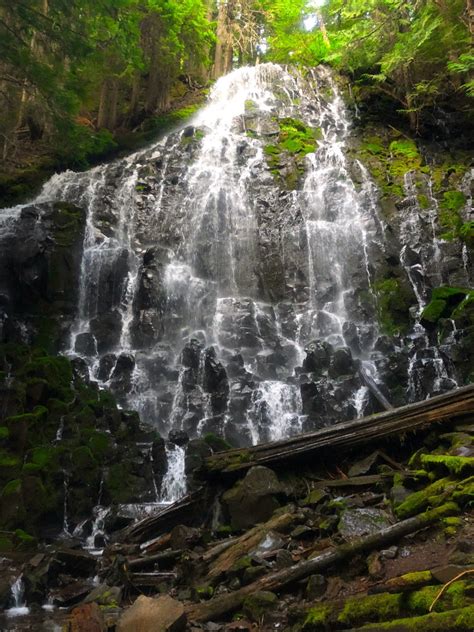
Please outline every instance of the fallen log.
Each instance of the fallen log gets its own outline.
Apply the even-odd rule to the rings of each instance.
[[[231,593],[216,597],[206,602],[189,605],[186,610],[189,620],[198,622],[216,619],[239,608],[247,596],[259,591],[277,591],[292,583],[298,581],[358,554],[385,545],[430,525],[443,517],[455,514],[459,511],[459,507],[452,501],[437,508],[425,512],[415,517],[402,521],[383,529],[379,532],[343,545],[330,549],[311,559],[305,560],[285,569],[267,575]]]
[[[241,558],[246,555],[257,546],[269,531],[285,531],[295,523],[295,515],[291,513],[286,513],[272,518],[265,523],[256,526],[235,541],[233,545],[219,555],[215,562],[211,566],[208,576],[210,580],[216,579],[222,574],[231,569],[234,564]]]
[[[157,537],[162,535],[164,531],[169,531],[175,526],[181,523],[189,524],[193,515],[196,510],[200,510],[201,517],[204,497],[204,489],[201,488],[191,494],[189,494],[180,500],[164,508],[158,508],[156,514],[142,519],[119,532],[115,537],[115,541],[131,543],[135,543],[149,541],[153,538],[157,538],[159,544],[165,540]]]
[[[433,423],[440,423],[450,421],[460,421],[474,412],[474,385],[470,385],[451,392],[419,402],[357,420],[337,424],[321,430],[296,436],[286,440],[218,453],[207,458],[199,474],[204,478],[221,477],[226,474],[235,476],[255,465],[273,466],[295,459],[301,460],[327,448],[340,450],[353,448],[357,444],[373,442],[393,435],[400,436],[424,428]]]
[[[137,558],[128,561],[128,567],[132,570],[153,564],[157,564],[175,561],[182,555],[183,551],[181,550],[169,550],[156,554],[147,556],[147,555]]]
[[[136,588],[157,588],[162,582],[175,581],[177,578],[177,574],[172,572],[157,572],[155,573],[133,573],[129,574],[129,583]]]

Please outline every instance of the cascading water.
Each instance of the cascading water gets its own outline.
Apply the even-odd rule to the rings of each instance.
[[[12,601],[13,603],[12,607],[6,611],[7,616],[10,617],[23,616],[29,614],[30,610],[26,605],[26,602],[24,596],[25,589],[23,579],[24,578],[20,575],[11,586]]]
[[[305,78],[272,63],[237,70],[215,83],[209,102],[186,128],[172,133],[156,144],[125,159],[81,173],[65,172],[49,180],[36,202],[63,200],[86,209],[87,217],[78,290],[78,313],[63,348],[86,361],[91,378],[113,390],[122,406],[134,408],[163,435],[179,430],[192,438],[213,432],[238,445],[274,440],[374,411],[385,397],[378,369],[391,370],[378,332],[374,269],[385,261],[386,227],[378,211],[378,192],[361,162],[350,157],[351,128],[348,113],[330,73],[321,66]],[[435,209],[424,215],[415,205],[416,197],[409,174],[406,181],[407,204],[400,224],[401,262],[422,309],[430,288],[442,277],[441,248],[433,228]],[[443,361],[417,325],[411,339],[419,348],[406,362],[410,378],[408,393],[412,400],[424,395],[415,375],[434,370],[433,390],[453,387],[455,383],[443,371]],[[167,446],[168,470],[158,488],[159,501],[172,502],[186,492],[185,447],[170,442]],[[289,144],[284,127],[295,123],[314,135],[314,151],[303,152]],[[0,215],[2,237],[13,229],[22,208]],[[403,356],[403,343],[398,339],[390,347]],[[426,228],[433,237],[428,245],[420,239]]]

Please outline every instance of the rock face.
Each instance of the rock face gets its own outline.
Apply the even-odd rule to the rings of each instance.
[[[130,157],[83,173],[56,175],[33,204],[0,211],[0,340],[33,342],[55,352],[60,347],[75,357],[84,377],[112,390],[123,408],[133,408],[163,436],[173,433],[165,449],[176,457],[179,447],[193,454],[179,460],[180,471],[203,456],[193,442],[209,432],[239,446],[286,437],[381,410],[387,401],[394,405],[425,398],[468,381],[473,370],[472,246],[470,226],[471,175],[465,162],[451,163],[433,147],[420,147],[391,129],[354,129],[337,81],[321,66],[305,78],[272,64],[238,70],[217,82],[209,103],[192,126]],[[449,297],[435,295],[441,286],[457,290]],[[168,493],[166,501],[175,500],[178,492]]]
[[[156,500],[156,490],[166,470],[165,445],[153,430],[142,428],[137,413],[119,409],[113,397],[85,380],[80,370],[65,357],[47,355],[43,349],[10,343],[0,345],[0,370],[1,436],[0,469],[0,524],[3,531],[24,530],[24,542],[10,542],[11,545],[24,546],[34,537],[49,538],[63,531],[64,536],[79,538],[91,548],[103,548],[105,543],[106,521],[113,527],[115,511],[107,506]],[[82,559],[79,551],[74,559]]]
[[[50,351],[56,351],[66,344],[68,331],[77,314],[77,305],[83,237],[86,219],[85,211],[71,203],[63,202],[38,202],[5,212],[0,212],[0,324],[0,341],[15,340],[30,343],[34,341]],[[78,343],[83,350],[93,351],[83,340]]]
[[[186,616],[184,612],[184,608],[182,604],[168,596],[163,596],[156,599],[140,596],[135,602],[131,608],[127,610],[121,618],[118,624],[118,632],[184,632],[186,629]]]

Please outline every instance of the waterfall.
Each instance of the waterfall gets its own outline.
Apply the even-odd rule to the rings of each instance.
[[[24,596],[25,586],[24,587],[23,577],[20,575],[14,582],[11,587],[11,590],[13,606],[6,611],[7,617],[13,617],[27,615],[30,611],[26,604]]]
[[[372,412],[388,397],[381,378],[392,370],[378,326],[374,271],[387,265],[387,224],[379,212],[378,191],[363,164],[351,152],[351,118],[331,72],[321,66],[305,76],[272,63],[238,69],[215,82],[207,105],[185,126],[137,153],[82,173],[66,172],[52,177],[34,203],[62,200],[83,208],[87,214],[77,294],[77,315],[62,346],[69,355],[85,359],[92,379],[115,392],[121,406],[133,408],[165,438],[171,430],[184,432],[192,439],[215,432],[237,446],[279,439]],[[436,283],[442,281],[444,245],[435,233],[436,202],[432,194],[428,211],[418,208],[415,181],[407,174],[405,203],[399,220],[400,274],[406,274],[418,300],[418,317]],[[418,323],[406,341],[390,340],[389,350],[406,360],[405,383],[410,400],[426,395],[425,377],[429,372],[433,393],[456,385],[442,358]],[[153,493],[161,502],[172,502],[185,493],[185,449],[171,444],[167,446],[168,472]],[[315,141],[303,152],[289,142],[284,126],[295,124]],[[23,206],[0,213],[0,238],[14,231]],[[64,532],[68,532],[66,478]],[[63,435],[60,422],[57,440]]]

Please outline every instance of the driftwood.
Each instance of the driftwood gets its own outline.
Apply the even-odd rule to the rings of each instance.
[[[392,435],[400,436],[425,427],[433,423],[461,420],[474,412],[474,384],[451,392],[386,412],[377,414],[358,420],[336,424],[318,431],[297,436],[286,440],[218,453],[207,458],[201,473],[204,478],[220,477],[224,474],[234,475],[244,471],[255,465],[263,465],[274,466],[291,460],[312,457],[318,452],[329,448],[333,451],[353,448],[356,444],[367,443],[385,438]]]
[[[209,563],[220,555],[234,544],[239,538],[237,537],[231,537],[222,542],[221,542],[214,546],[203,554],[202,559],[204,563]]]
[[[231,569],[235,562],[247,554],[258,545],[268,532],[272,530],[279,531],[284,531],[295,522],[295,516],[291,513],[287,513],[274,517],[265,523],[256,526],[237,539],[235,543],[220,555],[217,559],[211,566],[208,576],[211,580],[217,578],[225,572]]]
[[[285,569],[271,573],[246,586],[231,593],[219,596],[205,602],[188,606],[187,611],[188,619],[192,621],[206,621],[218,618],[239,608],[247,596],[259,591],[277,591],[290,584],[308,577],[344,560],[348,559],[358,554],[390,543],[430,525],[443,517],[457,513],[459,509],[455,503],[451,502],[390,526],[377,533],[328,550],[312,559],[305,560]]]
[[[135,523],[118,533],[115,539],[121,542],[134,543],[143,542],[159,535],[161,535],[164,530],[168,531],[178,524],[189,523],[191,517],[197,509],[201,508],[202,514],[202,505],[204,497],[204,490],[202,488],[186,496],[175,503],[157,511],[155,515],[147,517]],[[157,538],[156,542],[161,542],[163,538]]]

